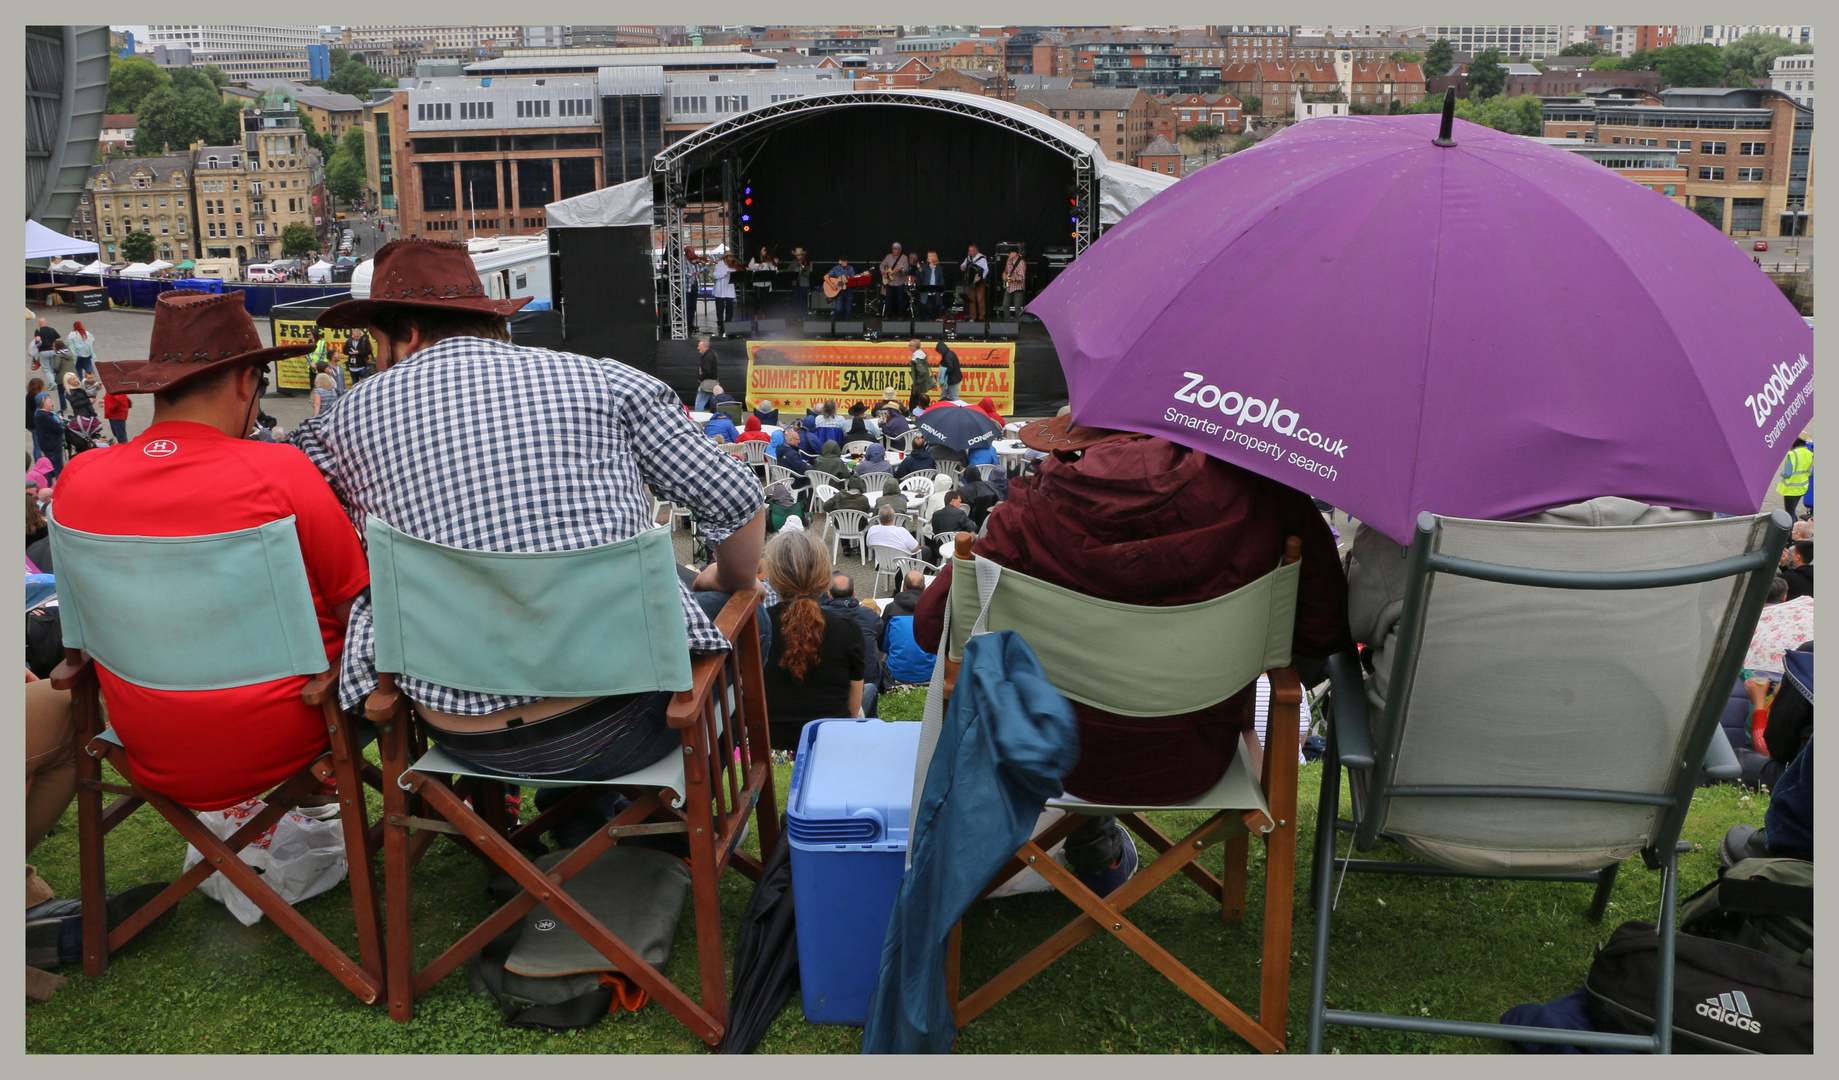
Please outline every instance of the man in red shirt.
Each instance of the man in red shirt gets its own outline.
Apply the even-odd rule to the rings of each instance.
[[[99,361],[100,376],[110,393],[153,393],[154,423],[135,440],[81,455],[59,480],[56,521],[75,530],[112,535],[187,536],[239,531],[293,515],[329,663],[340,656],[351,602],[369,584],[366,561],[353,527],[317,468],[295,447],[248,440],[266,380],[264,364],[305,353],[304,347],[265,348],[238,292],[218,294],[176,291],[158,297],[149,360]],[[323,714],[300,700],[305,675],[255,685],[208,691],[160,691],[130,684],[96,664],[107,713],[141,782],[195,810],[223,809],[264,793],[310,764],[328,745]]]
[[[103,399],[104,409],[104,418],[109,421],[115,444],[119,445],[129,441],[127,426],[128,415],[131,408],[131,402],[128,395],[106,392]]]

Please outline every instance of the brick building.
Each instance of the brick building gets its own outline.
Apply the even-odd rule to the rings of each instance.
[[[323,162],[318,151],[310,148],[298,120],[295,98],[277,85],[262,94],[254,106],[243,111],[243,142],[239,145],[209,147],[200,142],[192,145],[193,185],[197,209],[197,240],[205,257],[263,261],[283,256],[282,235],[288,225],[299,223],[313,228],[323,242],[325,235],[325,199]]]
[[[146,231],[155,238],[157,257],[175,263],[194,256],[192,169],[189,154],[182,153],[136,158],[121,158],[93,167],[68,230],[70,236],[99,244],[101,259],[110,262],[126,262],[117,245],[128,231]]]
[[[137,124],[137,114],[104,114],[98,140],[98,149],[104,153],[126,153],[131,147]]]
[[[1259,100],[1259,107],[1250,111],[1256,115],[1271,116],[1286,115],[1291,108],[1293,95],[1298,92],[1306,94],[1331,94],[1340,92],[1340,80],[1334,65],[1324,62],[1295,62],[1255,60],[1228,65],[1221,73],[1220,90],[1244,101],[1256,96]]]
[[[961,69],[1004,70],[1006,65],[1004,48],[1001,41],[962,41],[939,53],[934,69]]]
[[[1501,92],[1510,97],[1524,96],[1555,97],[1614,88],[1628,88],[1658,93],[1662,86],[1662,77],[1659,71],[1601,71],[1583,68],[1568,70],[1555,69],[1535,75],[1509,74]]]
[[[1218,126],[1232,134],[1243,130],[1242,104],[1239,99],[1229,94],[1191,94],[1163,99],[1165,104],[1174,112],[1180,129],[1203,124]]]
[[[1097,142],[1102,153],[1114,161],[1129,163],[1158,136],[1174,139],[1176,132],[1175,115],[1171,109],[1145,90],[1070,89],[1018,95],[1019,104],[1054,117],[1087,134]]]
[[[1159,172],[1179,178],[1184,175],[1181,152],[1167,137],[1159,135],[1137,153],[1134,163],[1138,167],[1154,172]]]

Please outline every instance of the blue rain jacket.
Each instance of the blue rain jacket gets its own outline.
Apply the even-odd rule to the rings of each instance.
[[[1027,643],[1011,630],[971,637],[929,767],[913,829],[911,859],[888,926],[876,989],[869,1003],[862,1053],[947,1053],[957,1035],[946,994],[945,961],[950,931],[1010,856],[1031,836],[1046,800],[1061,794],[1061,781],[1078,757],[1076,720],[1069,702],[1049,683]]]

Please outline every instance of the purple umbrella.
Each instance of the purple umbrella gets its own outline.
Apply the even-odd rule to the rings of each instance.
[[[1311,119],[1177,183],[1111,229],[1029,306],[1048,326],[1067,377],[1076,422],[1155,434],[1222,458],[1328,501],[1403,543],[1418,512],[1503,520],[1603,494],[1724,513],[1755,513],[1784,454],[1812,416],[1812,332],[1775,285],[1727,238],[1675,202],[1571,152],[1460,121],[1446,145],[1436,115]]]

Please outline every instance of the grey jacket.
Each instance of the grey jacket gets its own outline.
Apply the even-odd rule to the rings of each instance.
[[[1401,617],[1406,586],[1408,549],[1361,523],[1357,528],[1346,562],[1349,626],[1355,640],[1366,647],[1375,667],[1365,682],[1373,724],[1378,724],[1391,674],[1391,651],[1396,641],[1396,625]],[[1533,523],[1592,527],[1643,525],[1708,519],[1709,512],[1669,509],[1610,495],[1552,509],[1516,520]]]

